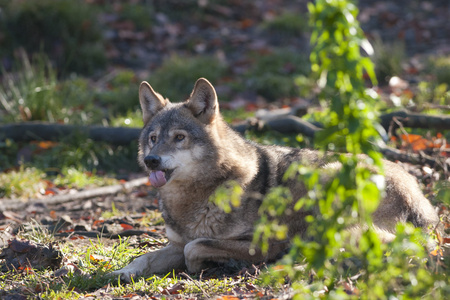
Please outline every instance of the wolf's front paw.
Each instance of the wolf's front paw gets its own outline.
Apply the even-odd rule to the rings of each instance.
[[[131,282],[133,278],[145,275],[149,270],[149,259],[150,253],[146,254],[136,258],[135,260],[125,267],[119,270],[113,271],[115,272],[110,273],[110,276],[118,277],[121,281],[129,283]]]
[[[128,269],[127,268],[128,266],[126,267],[108,274],[109,276],[120,279],[121,282],[130,283],[132,282],[133,278],[136,278],[134,277],[139,276],[134,270]]]

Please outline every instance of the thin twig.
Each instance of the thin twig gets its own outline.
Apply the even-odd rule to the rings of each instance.
[[[180,273],[180,275],[193,282],[202,292],[207,298],[210,298],[210,296],[200,285],[187,274],[185,272],[181,272],[183,273]]]

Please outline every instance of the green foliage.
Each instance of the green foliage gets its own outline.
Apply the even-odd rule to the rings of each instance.
[[[289,206],[292,202],[292,196],[287,188],[283,187],[278,187],[271,190],[264,200],[259,210],[261,217],[255,227],[254,240],[254,244],[258,243],[261,245],[261,249],[265,254],[269,249],[270,239],[284,240],[287,236],[287,231],[288,229],[286,225],[279,222],[279,217],[286,213],[290,209]]]
[[[328,171],[312,169],[301,164],[291,166],[284,177],[303,181],[309,191],[304,198],[291,200],[282,189],[277,189],[268,195],[261,208],[264,217],[256,230],[255,239],[259,241],[262,249],[266,249],[270,239],[284,239],[285,228],[276,222],[277,217],[290,211],[318,211],[314,216],[310,215],[305,218],[310,224],[307,230],[307,240],[297,237],[293,238],[291,251],[282,259],[281,265],[270,272],[271,281],[282,282],[286,276],[290,279],[299,299],[307,295],[320,296],[316,285],[305,286],[305,271],[313,270],[327,288],[329,298],[343,297],[345,293],[340,281],[342,277],[360,276],[357,286],[363,298],[376,299],[403,296],[410,298],[421,296],[432,289],[434,280],[426,264],[426,252],[424,247],[427,243],[421,231],[408,225],[398,225],[396,239],[388,244],[382,244],[372,226],[371,215],[376,210],[384,183],[375,170],[382,172],[381,156],[372,145],[378,138],[375,101],[366,90],[363,74],[367,73],[375,84],[376,78],[372,63],[369,58],[361,56],[360,47],[371,55],[372,49],[362,32],[357,21],[358,10],[351,1],[317,0],[315,4],[309,3],[311,22],[314,26],[311,41],[314,47],[311,53],[311,67],[317,78],[322,103],[326,105],[322,120],[326,128],[314,139],[317,146],[324,151],[339,149],[349,155],[336,155],[334,164],[329,166]],[[430,294],[442,297],[443,293],[435,288]],[[304,268],[295,267],[295,262],[307,262]],[[360,153],[365,153],[367,157],[361,158]],[[358,224],[369,224],[365,228]]]
[[[77,255],[78,267],[81,272],[77,272],[69,273],[67,277],[65,277],[63,281],[53,283],[55,286],[49,292],[53,290],[62,290],[62,291],[75,289],[88,290],[96,289],[100,288],[111,281],[111,277],[105,275],[115,269],[124,266],[134,257],[143,253],[142,249],[131,247],[128,239],[119,241],[119,243],[115,243],[112,247],[105,245],[100,239],[95,243],[90,240],[91,244],[83,251],[79,249],[70,249],[66,249],[68,255],[72,256]],[[86,274],[92,274],[89,278]]]
[[[268,55],[256,56],[255,60],[249,71],[245,74],[246,82],[246,88],[254,90],[259,94],[272,101],[282,98],[295,96],[299,94],[299,89],[295,82],[295,78],[301,75],[305,75],[309,73],[309,63],[305,56],[299,54],[289,50],[278,50],[273,53]]]
[[[53,242],[55,238],[53,234],[49,232],[47,228],[43,226],[36,221],[34,220],[33,220],[24,224],[23,224],[21,228],[17,234],[19,238],[29,240],[36,243],[43,244],[47,244]]]
[[[140,109],[137,109],[134,111],[129,110],[125,115],[117,116],[118,117],[111,116],[110,119],[110,125],[114,127],[125,127],[138,128],[142,128],[144,124],[143,125],[142,113]]]
[[[47,148],[43,148],[37,143],[23,145],[7,140],[0,145],[0,149],[5,149],[0,154],[0,161],[9,162],[1,165],[3,173],[0,173],[0,197],[7,197],[34,198],[36,194],[42,192],[47,186],[43,179],[55,179],[57,184],[72,186],[81,188],[91,184],[100,185],[113,184],[114,180],[103,177],[106,172],[112,177],[121,176],[128,172],[133,172],[141,170],[136,161],[137,143],[126,146],[115,146],[102,142],[96,142],[81,135],[67,137],[59,143],[53,143]],[[25,153],[31,153],[25,160],[18,156],[18,149],[23,149]],[[21,169],[4,172],[6,168],[12,168],[19,164]],[[99,173],[104,175],[95,175]]]
[[[226,67],[216,58],[207,56],[189,57],[183,57],[174,55],[165,60],[162,65],[149,79],[149,83],[153,86],[157,88],[157,92],[174,102],[184,101],[190,94],[193,88],[193,84],[198,78],[203,77],[207,78],[212,84],[216,84],[226,73]]]
[[[11,56],[15,50],[22,47],[26,49],[28,53],[36,53],[36,51],[43,51],[50,54],[55,59],[60,71],[64,73],[76,72],[85,73],[91,73],[95,70],[104,66],[106,62],[105,52],[101,40],[101,31],[96,19],[97,17],[92,6],[81,0],[24,0],[22,1],[11,1],[2,7],[3,13],[0,25],[5,35],[2,44],[2,55]]]
[[[41,180],[45,177],[45,173],[38,169],[34,168],[26,168],[22,166],[19,170],[15,170],[5,173],[0,173],[0,198],[21,198],[25,199],[30,198],[36,198],[38,193],[44,191],[47,185]]]
[[[218,188],[215,192],[210,198],[210,201],[216,204],[220,208],[227,213],[229,213],[232,211],[232,207],[238,207],[240,204],[240,199],[243,193],[243,190],[240,185],[236,182],[230,182],[225,185]]]
[[[75,188],[82,189],[89,186],[100,186],[111,185],[117,183],[117,181],[113,179],[101,176],[97,176],[94,174],[87,173],[79,170],[75,168],[63,168],[60,174],[54,179],[54,184],[64,186],[71,188]]]
[[[136,161],[137,143],[134,143],[128,146],[114,146],[104,142],[97,142],[89,139],[82,135],[76,135],[67,137],[59,143],[37,156],[33,157],[31,163],[38,168],[49,171],[51,174],[55,171],[59,173],[61,170],[74,168],[80,171],[88,171],[101,170],[105,172],[119,172],[122,170],[133,171],[140,170]]]
[[[440,56],[442,57],[437,57],[430,60],[430,67],[431,71],[436,77],[438,83],[443,84],[447,84],[447,86],[450,86],[450,56]]]
[[[301,35],[308,27],[307,18],[308,17],[300,15],[297,13],[287,11],[277,16],[270,20],[266,21],[262,24],[263,28],[275,31],[281,34],[286,37],[297,37]]]
[[[418,90],[413,100],[413,101],[418,107],[422,107],[426,108],[428,106],[432,104],[439,105],[445,105],[450,103],[450,91],[448,88],[450,85],[443,83],[437,84],[433,82],[428,82],[422,81],[417,86]]]
[[[0,91],[0,100],[3,107],[8,114],[9,121],[30,120],[46,120],[50,119],[54,121],[54,114],[61,109],[61,103],[56,98],[56,86],[57,84],[56,73],[44,56],[37,56],[32,66],[26,54],[21,52],[20,61],[21,65],[16,75],[12,73],[5,74],[5,79]]]
[[[400,76],[402,73],[402,63],[405,59],[405,55],[406,56],[404,43],[400,41],[396,41],[391,43],[385,43],[379,37],[374,40],[373,46],[374,50],[373,61],[375,65],[375,70],[377,77],[380,82],[387,83],[391,77],[396,76]]]
[[[6,113],[0,120],[2,122],[37,121],[61,122],[74,124],[89,123],[94,123],[100,119],[100,114],[93,104],[93,96],[90,92],[86,79],[74,78],[63,81],[58,81],[55,70],[44,55],[36,55],[31,62],[25,52],[20,51],[18,67],[16,71],[9,73],[4,73],[4,79],[0,87],[0,105]]]
[[[450,182],[448,181],[440,181],[436,184],[438,185],[434,188],[437,190],[437,194],[436,197],[437,199],[441,199],[443,200],[445,204],[450,205]]]

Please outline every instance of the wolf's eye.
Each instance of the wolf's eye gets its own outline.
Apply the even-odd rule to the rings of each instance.
[[[180,141],[184,140],[185,136],[181,134],[179,134],[175,136],[175,139],[176,141]]]
[[[150,138],[151,142],[155,143],[156,141],[156,136],[154,135],[152,136],[150,136]]]

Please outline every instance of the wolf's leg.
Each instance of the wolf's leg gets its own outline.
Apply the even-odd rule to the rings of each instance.
[[[252,253],[250,252],[251,242],[250,240],[224,240],[205,238],[199,238],[187,244],[184,249],[185,262],[189,272],[194,273],[200,273],[206,262],[228,262],[230,259],[246,261],[252,263],[256,263],[274,259],[277,254],[288,247],[288,242],[282,242],[270,245],[268,253],[264,255],[261,251],[257,249]]]
[[[144,276],[152,274],[166,274],[174,269],[183,268],[185,267],[185,260],[183,252],[183,248],[170,243],[169,245],[159,250],[142,255],[138,257],[127,266],[119,270],[114,271],[110,275],[120,277],[122,281],[131,282],[131,277]]]

